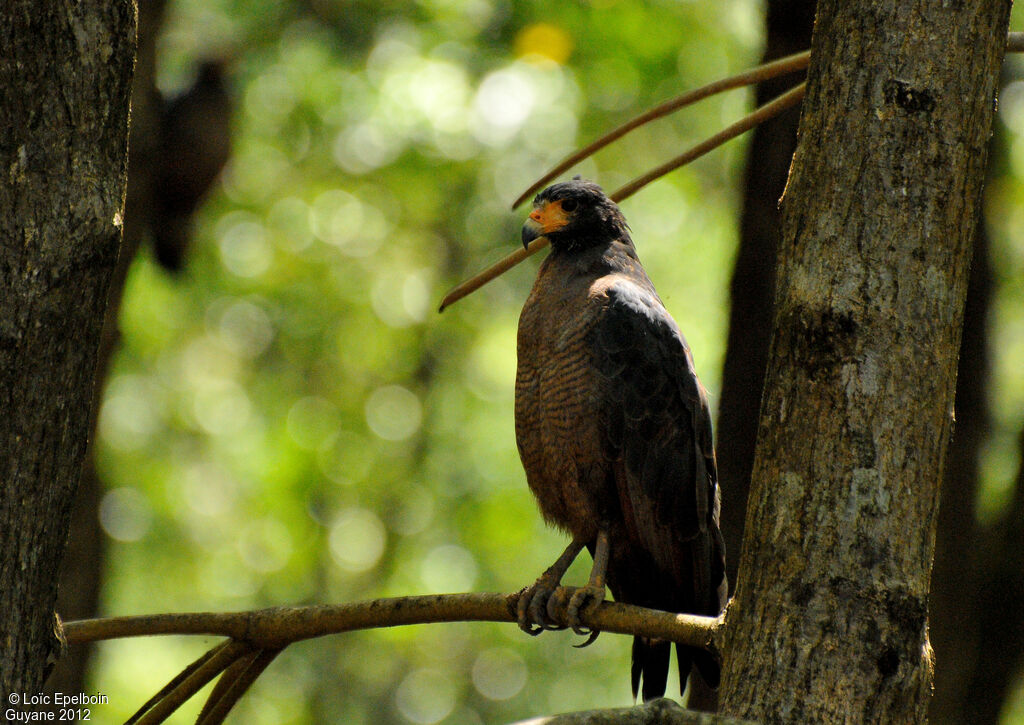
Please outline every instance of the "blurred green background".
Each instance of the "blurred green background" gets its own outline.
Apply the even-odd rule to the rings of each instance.
[[[200,59],[230,54],[234,99],[233,158],[198,218],[186,272],[175,278],[160,270],[144,246],[128,277],[121,323],[123,335],[101,411],[96,454],[106,487],[99,515],[111,542],[101,607],[106,615],[227,609],[462,591],[513,591],[531,582],[561,551],[566,538],[544,526],[526,486],[514,443],[512,408],[517,320],[539,260],[525,263],[439,316],[436,307],[444,290],[515,248],[524,211],[508,208],[520,191],[566,153],[660,100],[759,61],[764,8],[752,0],[563,3],[456,0],[357,2],[238,0],[173,0],[158,45],[158,84],[167,95],[188,86]],[[571,649],[578,638],[564,632],[529,638],[512,625],[456,624],[339,635],[290,647],[236,708],[235,723],[493,723],[576,709],[629,705],[629,638],[607,634],[586,650]],[[745,140],[740,139],[647,188],[623,204],[645,266],[694,349],[697,369],[717,406]],[[990,198],[998,287],[993,325],[995,430],[985,451],[985,511],[997,511],[1007,497],[1018,462],[1014,438],[1024,419],[1024,246],[1011,236],[1024,225],[1024,82],[1004,91],[1000,117],[1010,129],[1007,168]],[[752,104],[750,91],[734,91],[638,131],[576,169],[610,191],[739,117]],[[111,703],[93,710],[94,723],[121,722],[212,641],[164,636],[104,643],[91,674],[91,690],[106,693]],[[1024,723],[1024,689],[1019,689],[1005,722]],[[582,582],[590,563],[584,556],[567,579]],[[196,702],[174,720],[195,718]]]

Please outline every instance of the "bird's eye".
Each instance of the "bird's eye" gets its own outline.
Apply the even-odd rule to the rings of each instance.
[[[570,213],[576,210],[578,203],[575,199],[570,199],[562,200],[561,206],[563,210]]]

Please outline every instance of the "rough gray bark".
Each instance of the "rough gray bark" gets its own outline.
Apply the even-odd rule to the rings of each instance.
[[[792,108],[756,127],[747,152],[739,246],[730,284],[730,317],[719,402],[716,441],[719,481],[722,499],[721,528],[725,542],[727,576],[732,589],[735,585],[756,440],[758,410],[760,405],[773,313],[773,289],[780,223],[778,202],[782,194],[796,142],[799,107]],[[769,0],[766,6],[766,41],[763,62],[768,62],[809,48],[816,0]],[[802,74],[789,74],[757,85],[755,106],[761,106],[802,80]],[[717,711],[717,693],[706,687],[701,678],[691,678],[687,704],[691,709]]]
[[[90,431],[91,441],[96,435],[96,417],[113,355],[117,348],[120,333],[118,320],[126,276],[140,244],[152,204],[154,170],[157,166],[158,156],[160,98],[155,87],[155,53],[156,37],[163,21],[164,0],[139,0],[138,7],[137,53],[132,92],[129,164],[122,243],[117,266],[109,288],[105,324],[96,367],[97,371]],[[89,618],[97,615],[106,555],[106,538],[99,524],[98,507],[104,490],[96,469],[94,448],[89,447],[72,513],[67,548],[60,577],[57,610],[64,620]],[[56,666],[45,686],[48,692],[83,692],[87,668],[95,646],[90,644],[71,648]]]
[[[978,208],[1010,4],[1002,0],[950,5],[934,0],[896,3],[886,0],[820,1],[798,146],[783,204],[783,230],[777,281],[775,335],[771,346],[736,595],[726,615],[721,711],[766,722],[924,722],[933,678],[927,637],[927,600],[941,470],[949,432],[972,235]]]
[[[6,704],[8,692],[39,692],[49,656],[58,648],[54,619],[58,571],[67,536],[69,515],[87,444],[94,375],[109,282],[117,260],[124,200],[129,104],[135,45],[135,7],[132,1],[108,2],[93,0],[58,5],[21,0],[0,3],[0,125],[0,241],[0,394],[3,398],[0,425],[0,641],[0,695]]]

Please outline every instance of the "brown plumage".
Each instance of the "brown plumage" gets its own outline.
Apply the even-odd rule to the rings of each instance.
[[[517,443],[530,487],[546,520],[571,534],[573,540],[559,560],[519,597],[519,626],[533,634],[554,627],[546,611],[547,602],[571,562],[585,545],[595,559],[589,584],[579,590],[569,605],[569,624],[580,634],[579,612],[603,600],[605,582],[617,601],[676,612],[717,616],[725,602],[724,547],[718,525],[719,495],[708,405],[684,338],[662,303],[640,263],[621,212],[594,183],[576,180],[551,186],[539,194],[523,231],[523,244],[540,235],[548,236],[553,250],[542,265],[520,318],[515,410]],[[636,637],[633,646],[632,682],[634,698],[642,678],[644,700],[664,695],[671,643]],[[705,651],[677,646],[682,692],[692,662],[710,686],[718,685],[718,665]]]

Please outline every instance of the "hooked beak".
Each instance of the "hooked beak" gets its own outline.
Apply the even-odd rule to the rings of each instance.
[[[524,248],[528,248],[530,242],[542,235],[542,228],[540,223],[533,218],[533,215],[524,222],[521,235]]]

